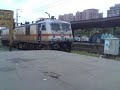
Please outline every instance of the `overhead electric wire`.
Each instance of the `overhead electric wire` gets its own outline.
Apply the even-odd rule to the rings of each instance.
[[[60,0],[53,3],[49,4],[48,3],[46,7],[46,5],[40,7],[36,9],[33,9],[32,11],[33,13],[39,13],[41,11],[55,7],[56,7],[63,4],[64,2],[64,0]],[[20,18],[23,18],[26,19],[24,18],[29,19],[27,17],[23,17],[23,16]],[[31,17],[32,16],[36,14],[33,14],[32,13]],[[39,15],[37,14],[36,15]]]
[[[51,6],[47,7],[46,7],[42,9],[40,9],[36,11],[35,11],[32,13],[37,13],[44,10],[49,9],[56,7],[56,5]],[[62,2],[61,4],[57,4],[57,6],[63,4]]]
[[[36,15],[39,16],[39,14],[37,14],[38,13],[44,10],[48,9],[59,6],[59,5],[64,4],[63,3],[62,1],[61,4],[60,3],[56,5],[50,6],[43,9],[41,9],[37,11],[36,11],[32,13],[36,13]],[[35,14],[31,14],[31,17],[35,15]]]
[[[31,10],[34,11],[32,12],[37,11],[46,7],[49,7],[55,5],[53,4],[57,4],[63,2],[63,0],[58,0],[60,1],[53,2],[53,3],[42,6],[36,9]]]
[[[60,0],[60,2],[52,4],[50,4],[47,6],[42,7],[31,12],[33,12],[34,13],[42,11],[48,9],[55,7],[64,3],[63,1],[61,2]]]

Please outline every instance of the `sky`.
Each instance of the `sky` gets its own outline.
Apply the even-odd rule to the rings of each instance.
[[[36,19],[41,18],[43,17],[48,18],[48,14],[44,13],[46,12],[50,14],[52,16],[56,16],[54,17],[58,18],[58,15],[68,14],[69,13],[73,13],[75,15],[76,12],[78,11],[82,11],[86,9],[90,9],[92,8],[99,9],[100,14],[102,11],[105,18],[107,15],[107,11],[109,8],[110,7],[115,5],[116,4],[120,3],[120,0],[0,0],[0,9],[2,9],[13,10],[14,12],[14,18],[16,18],[16,10],[18,11],[19,19],[18,17],[18,22],[33,21],[38,20]],[[20,10],[17,10],[18,9]]]

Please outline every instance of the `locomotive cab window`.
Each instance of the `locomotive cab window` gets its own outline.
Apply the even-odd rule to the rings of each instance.
[[[42,29],[43,31],[46,30],[46,25],[42,25]]]
[[[71,28],[70,24],[62,24],[62,30],[70,30]]]
[[[51,26],[51,30],[56,30],[54,31],[61,30],[60,27],[60,25],[56,23],[52,23]]]
[[[30,26],[28,24],[26,27],[25,25],[26,35],[30,35]]]

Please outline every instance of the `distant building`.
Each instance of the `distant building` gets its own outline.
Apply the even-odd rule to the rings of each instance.
[[[103,13],[99,13],[99,18],[103,18]]]
[[[103,18],[103,13],[99,13],[99,10],[97,9],[87,9],[82,12],[77,11],[75,15],[75,16],[71,13],[69,14],[59,15],[59,20],[62,20],[70,22],[73,21],[85,20],[94,19]]]
[[[76,14],[75,19],[76,21],[81,20],[85,20],[94,19],[103,18],[103,13],[99,13],[99,10],[97,9],[87,9],[82,12],[77,11]]]
[[[64,16],[63,15],[59,15],[58,19],[59,17],[59,20],[65,20],[63,18]]]
[[[75,21],[82,20],[83,20],[83,13],[78,11],[77,10],[75,17]]]
[[[109,17],[120,16],[120,4],[114,4],[116,5],[109,8],[111,9],[107,10],[107,17]]]
[[[69,22],[76,20],[75,19],[74,15],[72,13],[68,13],[70,14],[59,15],[59,20],[61,20]]]
[[[83,16],[83,20],[95,19],[102,18],[103,18],[103,14],[98,12],[100,11],[97,9],[87,9],[83,11],[83,15],[81,16]]]

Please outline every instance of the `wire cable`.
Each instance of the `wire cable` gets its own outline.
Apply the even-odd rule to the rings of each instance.
[[[36,9],[31,10],[34,11],[36,11],[40,9],[42,9],[46,7],[48,7],[55,4],[62,2],[64,1],[62,0],[63,1],[60,0],[59,1],[53,2],[53,3],[42,6]]]
[[[44,8],[34,11],[32,12],[34,13],[42,11],[47,9],[51,9],[52,8],[60,5],[64,3],[65,2],[62,2],[55,5],[49,6],[48,6]]]

